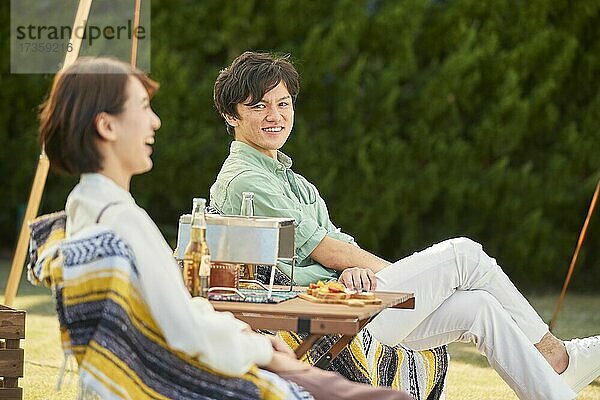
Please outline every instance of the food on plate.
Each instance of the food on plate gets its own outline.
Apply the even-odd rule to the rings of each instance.
[[[375,292],[365,291],[362,292],[358,291],[352,294],[351,293],[351,298],[354,299],[367,300],[371,300],[375,299]]]
[[[335,281],[331,281],[326,283],[322,281],[318,281],[317,283],[311,283],[307,290],[307,294],[311,295],[318,298],[333,299],[346,299],[351,296],[344,291],[346,290],[345,286],[340,283]]]
[[[318,299],[331,300],[358,300],[356,301],[366,300],[373,301],[378,300],[375,296],[375,292],[351,290],[345,287],[342,283],[335,281],[325,282],[319,281],[316,283],[311,283],[307,290],[307,294]]]

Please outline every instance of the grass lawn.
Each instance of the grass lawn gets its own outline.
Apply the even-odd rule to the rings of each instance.
[[[24,398],[33,400],[62,399],[74,399],[77,391],[75,372],[67,372],[61,392],[57,393],[54,388],[63,359],[58,332],[58,325],[50,292],[46,289],[34,287],[23,278],[13,308],[26,310],[26,340],[21,344],[25,351],[24,377],[18,385],[24,389]],[[446,395],[446,400],[478,400],[495,399],[509,400],[518,399],[489,366],[473,345],[461,344],[450,345],[451,360]],[[576,295],[571,293],[566,298],[556,332],[562,338],[581,337],[600,333],[600,295],[594,296]],[[529,299],[546,321],[550,318],[557,296],[533,296]],[[600,400],[600,379],[585,389],[578,398],[584,400]],[[0,260],[0,287],[3,296],[9,268],[7,260]]]

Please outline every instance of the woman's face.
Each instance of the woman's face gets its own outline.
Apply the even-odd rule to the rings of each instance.
[[[147,90],[137,78],[129,76],[126,86],[126,100],[123,111],[115,117],[113,121],[116,134],[116,139],[113,144],[114,153],[122,173],[130,177],[134,175],[143,173],[152,169],[153,163],[151,159],[152,149],[154,142],[155,131],[159,129],[161,125],[160,118],[155,114],[150,105],[150,101]]]

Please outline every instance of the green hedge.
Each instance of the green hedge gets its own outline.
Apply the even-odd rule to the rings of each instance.
[[[301,91],[296,107],[295,129],[284,150],[294,158],[295,169],[314,182],[329,205],[333,220],[358,239],[363,246],[393,260],[438,241],[463,234],[481,242],[519,284],[526,287],[560,287],[600,172],[600,41],[600,3],[585,1],[435,1],[413,0],[266,1],[232,0],[226,2],[153,0],[152,5],[152,76],[163,84],[153,104],[164,122],[157,136],[154,171],[134,180],[132,192],[172,240],[178,215],[189,210],[192,196],[205,196],[227,152],[229,140],[212,104],[212,85],[219,70],[246,49],[291,53],[301,74]],[[36,160],[35,111],[52,79],[48,76],[10,76],[7,57],[2,60],[0,107],[0,170],[9,182],[0,212],[0,236],[8,246],[15,237],[18,205],[25,203]],[[575,277],[574,286],[591,289],[599,279],[600,217],[594,217]],[[44,212],[62,207],[73,180],[50,176],[43,205]],[[3,29],[8,30],[8,2],[1,3]],[[4,54],[8,54],[8,37],[3,34],[0,43]]]

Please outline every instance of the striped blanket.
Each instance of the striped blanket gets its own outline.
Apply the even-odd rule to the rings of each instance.
[[[31,282],[52,288],[55,298],[63,345],[66,353],[74,356],[78,364],[81,388],[79,398],[132,399],[311,399],[310,394],[294,384],[266,371],[253,367],[241,377],[226,376],[188,356],[169,347],[149,311],[140,293],[138,272],[134,256],[127,245],[113,232],[98,226],[77,237],[64,239],[65,213],[59,213],[37,219],[31,224],[32,236],[30,251],[31,259],[28,269],[28,276]]]
[[[423,351],[414,351],[399,345],[393,347],[382,344],[369,333],[367,329],[363,329],[354,339],[333,361],[328,369],[339,373],[352,381],[405,390],[417,400],[444,400],[445,381],[449,362],[449,355],[445,346]],[[312,347],[304,358],[306,362],[313,364],[324,354],[328,352],[339,335],[327,335]],[[308,334],[299,334],[292,332],[277,332],[294,350],[306,338]],[[267,283],[270,276],[270,267],[262,266],[257,266],[257,279]],[[289,285],[290,281],[288,276],[276,270],[275,280],[278,284]]]

